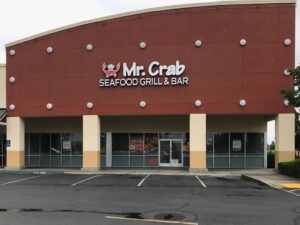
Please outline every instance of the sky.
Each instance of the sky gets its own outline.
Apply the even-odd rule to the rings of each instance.
[[[5,44],[39,33],[52,29],[78,22],[119,13],[136,10],[169,5],[180,4],[203,2],[212,2],[216,0],[42,0],[0,0],[0,63],[5,63]],[[300,43],[300,16],[299,9],[297,6],[296,13],[296,60],[295,64],[296,66],[300,64],[300,50],[298,50],[297,43]],[[274,121],[268,123],[268,144],[274,139]]]

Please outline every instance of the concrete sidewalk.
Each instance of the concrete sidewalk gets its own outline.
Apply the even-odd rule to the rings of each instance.
[[[242,177],[246,178],[244,179],[249,179],[254,180],[258,182],[266,184],[270,186],[275,187],[286,189],[300,189],[300,179],[287,176],[276,173],[272,174],[243,174]]]

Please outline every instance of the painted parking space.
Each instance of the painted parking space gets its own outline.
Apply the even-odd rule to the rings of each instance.
[[[284,188],[291,189],[300,189],[300,183],[281,183],[280,185]]]
[[[126,187],[130,186],[135,187],[146,177],[143,175],[103,175],[99,176],[94,178],[95,179],[87,180],[86,182],[79,184],[82,187]]]
[[[33,178],[38,177],[40,176],[29,174],[0,174],[0,186],[2,186],[19,182],[23,182],[28,179],[35,179]]]
[[[196,187],[203,188],[203,184],[200,183],[198,179],[194,176],[167,176],[155,175],[151,175],[143,184],[142,186],[145,187],[188,187],[186,188],[192,187]]]
[[[45,175],[41,176],[36,179],[26,180],[20,183],[17,183],[17,185],[21,185],[38,186],[70,186],[75,183],[88,178],[92,176],[90,175],[60,175],[54,174],[56,175]]]

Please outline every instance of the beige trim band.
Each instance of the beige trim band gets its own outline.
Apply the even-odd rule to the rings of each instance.
[[[281,4],[296,3],[296,0],[238,0],[228,1],[227,0],[223,1],[210,2],[198,3],[186,4],[166,6],[134,11],[108,16],[80,22],[64,26],[44,32],[31,36],[12,42],[5,45],[5,47],[10,47],[30,40],[50,34],[76,27],[93,23],[98,22],[130,16],[147,13],[178,9],[194,8],[199,7],[217,6],[240,5],[263,4]]]

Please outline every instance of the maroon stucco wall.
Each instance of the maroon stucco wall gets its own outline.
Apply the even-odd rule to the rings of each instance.
[[[284,106],[280,88],[292,87],[292,78],[282,75],[285,69],[294,66],[295,45],[295,4],[275,5],[225,6],[182,9],[148,13],[80,26],[38,38],[7,48],[7,77],[15,76],[17,81],[13,84],[7,83],[7,105],[16,104],[16,110],[7,112],[9,116],[31,117],[36,116],[64,116],[89,114],[114,115],[182,114],[197,113],[220,114],[274,114],[294,111]],[[189,76],[189,85],[172,87],[130,87],[100,88],[97,81],[105,77],[101,67],[103,62],[110,63],[126,62],[130,65],[133,61],[146,66],[153,60],[166,64],[174,64],[177,59],[187,67],[183,76]],[[243,108],[239,106],[240,99],[247,99],[247,106]],[[200,48],[195,48],[194,43],[199,38],[203,43]],[[198,108],[193,105],[196,99],[202,100],[202,106]],[[139,105],[140,100],[146,100],[147,106],[142,110]],[[94,102],[94,109],[86,109],[86,102]],[[138,44],[144,40],[147,44],[146,49],[140,49]],[[87,43],[92,43],[94,49],[90,52],[85,49]],[[290,38],[293,43],[287,47],[283,43],[286,38]],[[247,41],[247,45],[243,47],[238,42],[244,37]],[[50,45],[55,51],[51,54],[47,54],[46,49]],[[46,105],[50,101],[55,107],[51,110],[47,110]],[[8,53],[10,49],[16,49],[16,55],[11,57]]]

